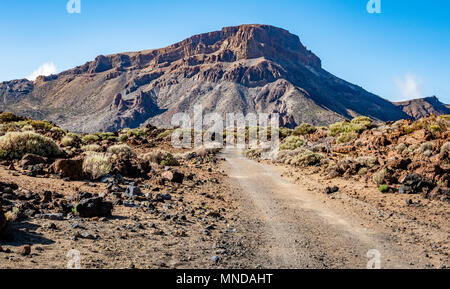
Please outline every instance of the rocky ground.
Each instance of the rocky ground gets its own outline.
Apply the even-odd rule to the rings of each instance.
[[[79,252],[81,268],[251,268],[252,243],[259,238],[246,230],[246,221],[240,219],[241,214],[239,206],[226,181],[226,176],[220,166],[222,160],[217,158],[213,150],[173,150],[166,132],[150,127],[142,131],[125,131],[118,135],[74,135],[30,121],[33,131],[54,140],[63,151],[58,157],[26,153],[21,157],[5,157],[0,166],[0,268],[65,268],[73,265],[74,256]],[[7,155],[7,144],[5,138],[0,139],[0,151]],[[3,126],[14,127],[23,125],[16,121],[4,121]],[[119,143],[127,148],[113,153],[110,148]],[[100,157],[93,162],[89,161],[91,156]],[[15,148],[16,153],[21,146],[17,144]],[[105,159],[110,166],[105,166]],[[129,157],[130,149],[133,157]]]
[[[418,268],[449,268],[450,242],[449,204],[450,196],[449,184],[450,178],[450,133],[449,116],[433,116],[413,122],[408,120],[392,123],[374,124],[370,119],[360,118],[326,127],[316,128],[306,124],[293,130],[282,131],[283,137],[279,153],[274,157],[273,152],[262,149],[253,149],[246,152],[247,157],[282,170],[283,177],[290,182],[297,184],[306,191],[317,195],[323,200],[323,208],[333,208],[350,219],[357,220],[368,229],[378,229],[390,239],[408,249],[415,248],[412,253],[418,261],[410,263],[418,265],[420,257],[428,258]]]
[[[50,123],[30,120],[3,113],[0,121],[0,268],[64,268],[74,266],[74,257],[79,256],[80,268],[366,268],[368,249],[379,249],[383,255],[383,268],[449,268],[449,142],[448,117],[433,117],[416,122],[405,121],[376,125],[364,118],[320,128],[304,125],[294,130],[281,129],[282,144],[277,159],[266,160],[273,152],[259,149],[248,150],[246,156],[255,160],[244,159],[242,153],[204,149],[188,150],[172,148],[169,131],[150,127],[112,133],[78,134],[66,132]]]

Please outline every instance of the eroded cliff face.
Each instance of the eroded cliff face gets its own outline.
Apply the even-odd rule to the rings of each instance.
[[[320,59],[301,43],[299,37],[279,28],[266,25],[245,25],[236,27],[228,27],[218,31],[194,36],[176,44],[160,49],[103,56],[99,56],[93,61],[53,76],[40,77],[34,82],[18,80],[0,84],[0,109],[34,117],[48,119],[67,129],[84,132],[119,129],[125,127],[136,127],[146,122],[168,127],[173,114],[181,112],[191,112],[194,106],[202,104],[205,112],[216,112],[223,115],[227,113],[247,113],[251,112],[280,113],[281,125],[292,126],[304,122],[315,124],[329,124],[347,117],[366,115],[382,120],[394,120],[408,117],[403,111],[388,101],[340,79],[322,69]]]

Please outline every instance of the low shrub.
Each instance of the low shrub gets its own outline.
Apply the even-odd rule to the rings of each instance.
[[[0,138],[0,157],[4,158],[13,159],[17,159],[21,158],[26,154],[33,154],[40,155],[45,157],[49,157],[61,155],[62,153],[60,149],[55,142],[51,139],[42,135],[32,132],[10,132]]]
[[[127,142],[129,138],[130,137],[126,134],[120,134],[118,138],[118,141],[121,142]]]
[[[395,148],[396,151],[401,154],[402,153],[406,150],[408,149],[407,145],[403,143],[399,143],[401,144],[398,144]]]
[[[89,153],[86,157],[83,162],[83,172],[87,175],[93,180],[96,180],[100,178],[109,174],[112,168],[112,162],[110,156],[106,154],[100,153]]]
[[[92,134],[87,134],[89,135],[86,135],[82,137],[82,141],[85,143],[89,143],[96,142],[100,140],[100,137],[96,135]]]
[[[287,138],[286,138],[282,144],[280,146],[280,150],[294,150],[300,147],[305,143],[304,139],[298,136],[291,136]]]
[[[117,138],[115,134],[110,132],[102,132],[97,134],[100,139],[103,140],[115,141]]]
[[[447,142],[445,143],[441,146],[440,152],[443,154],[448,153],[450,153],[450,142]]]
[[[351,122],[353,124],[358,124],[363,126],[367,128],[369,128],[373,126],[373,122],[371,118],[364,116],[354,118]]]
[[[64,147],[69,147],[73,146],[75,140],[74,138],[69,136],[66,136],[62,138],[61,142],[61,146]]]
[[[280,138],[282,138],[283,139],[292,135],[293,131],[292,129],[281,127],[279,130],[279,134]]]
[[[19,117],[10,112],[4,112],[0,113],[0,123],[4,123],[15,122],[23,120],[23,118],[21,117]]]
[[[86,145],[81,147],[81,150],[85,152],[102,152],[103,150],[101,146],[97,144],[89,144],[91,145]]]
[[[429,151],[433,152],[433,148],[435,144],[432,142],[426,142],[421,144],[419,149],[420,153],[424,154]]]
[[[165,139],[166,138],[169,136],[171,136],[174,130],[167,130],[163,132],[159,134],[158,134],[157,138]]]
[[[34,120],[25,120],[17,122],[18,125],[22,127],[27,126],[27,125],[33,127],[33,129],[43,131],[50,131],[55,127],[52,123],[48,121]]]
[[[361,166],[366,168],[370,169],[374,167],[378,164],[378,160],[376,157],[370,156],[363,156],[355,159],[355,162]]]
[[[380,185],[378,189],[381,193],[384,193],[388,191],[389,190],[389,186],[387,185]]]
[[[130,159],[136,157],[136,155],[132,148],[129,146],[125,144],[121,144],[117,145],[114,145],[108,148],[107,152],[115,156],[116,156],[120,159]]]
[[[341,133],[337,140],[340,143],[347,143],[352,141],[353,140],[357,139],[359,135],[357,133],[353,132],[348,132],[346,133]]]
[[[302,136],[312,134],[316,132],[317,130],[318,129],[314,126],[310,124],[305,123],[295,128],[292,134],[296,136]]]
[[[148,132],[149,130],[146,128],[137,128],[135,129],[131,129],[130,131],[130,135],[139,136],[145,136]]]
[[[386,169],[381,169],[381,170],[377,172],[373,175],[373,179],[376,184],[380,186],[381,185],[385,183],[385,182],[387,171]]]
[[[144,154],[141,158],[152,163],[153,163],[164,166],[177,166],[180,164],[179,163],[174,156],[170,153],[166,151],[160,150],[156,150],[151,152]]]
[[[308,150],[306,150],[296,155],[295,155],[291,161],[291,164],[295,165],[310,166],[318,165],[323,158],[322,154],[318,154]]]
[[[357,134],[361,133],[365,130],[370,128],[374,125],[371,119],[367,117],[358,117],[350,121],[346,120],[342,122],[336,123],[330,126],[329,129],[329,136],[335,137],[336,136],[343,133],[357,133]]]

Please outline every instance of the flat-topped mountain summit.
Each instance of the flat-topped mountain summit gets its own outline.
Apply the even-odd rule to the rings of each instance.
[[[190,112],[195,105],[203,105],[205,113],[214,112],[221,114],[241,112],[245,114],[252,112],[280,113],[281,125],[292,127],[300,123],[328,124],[347,118],[364,115],[383,121],[400,119],[409,117],[405,111],[387,100],[368,92],[329,73],[322,68],[320,59],[303,45],[299,37],[283,29],[265,25],[244,25],[224,28],[220,31],[197,35],[165,48],[135,52],[129,52],[97,57],[92,61],[56,75],[38,77],[36,81],[16,80],[0,83],[0,110],[52,121],[66,129],[83,132],[116,130],[125,127],[137,127],[146,122],[162,126],[169,126],[172,115],[181,112]]]

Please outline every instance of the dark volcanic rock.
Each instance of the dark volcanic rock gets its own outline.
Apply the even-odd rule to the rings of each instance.
[[[402,185],[399,189],[399,193],[404,194],[413,194],[420,193],[425,189],[429,189],[434,187],[432,183],[428,180],[422,176],[417,174],[408,174],[404,179],[402,183]]]
[[[143,194],[138,186],[132,185],[130,185],[126,190],[124,194],[126,196],[124,197],[130,198],[143,196]]]
[[[7,225],[7,221],[5,216],[2,210],[2,207],[0,203],[0,234],[4,231]]]
[[[97,217],[106,217],[111,216],[111,212],[113,208],[113,207],[112,203],[103,201],[103,198],[99,197],[93,197],[95,198],[90,198],[81,200],[77,205],[76,208],[77,213],[82,217],[88,217],[86,218]]]
[[[181,173],[176,171],[167,171],[162,174],[162,177],[171,182],[176,183],[182,184],[184,179],[184,174]]]
[[[20,166],[23,167],[32,166],[46,163],[49,160],[46,158],[38,155],[32,154],[27,154],[23,156],[20,162]]]

